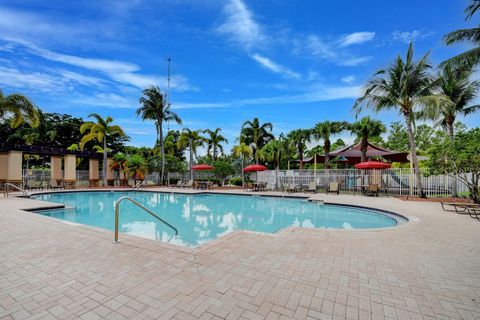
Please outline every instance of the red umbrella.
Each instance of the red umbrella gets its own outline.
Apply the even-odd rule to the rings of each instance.
[[[258,165],[254,164],[256,165],[250,165],[244,168],[243,171],[244,172],[263,171],[268,170],[266,169],[268,168],[262,165]]]
[[[215,168],[207,164],[198,164],[200,165],[196,165],[192,166],[192,170],[212,170]]]
[[[387,169],[391,168],[391,164],[389,163],[380,162],[376,161],[366,161],[368,162],[363,162],[355,165],[355,168],[360,169],[366,170],[375,169]]]

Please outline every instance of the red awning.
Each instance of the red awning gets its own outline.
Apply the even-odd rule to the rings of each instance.
[[[249,165],[243,169],[243,172],[247,172],[260,171],[264,171],[268,169],[265,166],[261,165]]]
[[[391,164],[389,163],[380,162],[376,161],[366,161],[368,162],[363,162],[355,165],[355,168],[358,169],[362,169],[366,170],[373,169],[387,169],[391,168]]]
[[[198,164],[200,165],[196,165],[192,166],[192,170],[212,170],[215,168],[211,166],[206,164]]]

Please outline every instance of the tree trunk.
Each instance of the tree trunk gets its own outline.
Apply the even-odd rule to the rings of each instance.
[[[189,156],[190,164],[189,163],[190,169],[190,180],[194,181],[193,180],[193,172],[192,168],[193,162],[193,142],[190,138],[189,141],[189,146],[190,152]]]
[[[324,145],[325,156],[324,161],[325,169],[327,169],[329,168],[330,154],[330,142],[329,140],[325,140]]]
[[[244,168],[244,157],[242,153],[241,157],[242,169],[242,186],[244,189],[245,185],[245,175],[243,170]]]
[[[452,144],[454,141],[454,126],[453,121],[448,121],[447,124],[447,130],[450,141]],[[452,197],[456,197],[458,196],[457,185],[457,176],[456,172],[453,172],[452,194]]]
[[[424,190],[423,187],[421,179],[421,174],[419,168],[418,160],[416,150],[416,145],[414,136],[413,131],[411,119],[409,114],[405,114],[405,118],[407,129],[409,143],[410,147],[410,151],[412,159],[413,167],[416,177],[416,185],[417,189],[419,192],[419,196],[422,198],[426,198],[426,195]]]
[[[104,187],[106,187],[108,183],[107,178],[107,144],[106,135],[104,135],[103,144],[103,181]]]
[[[362,137],[361,148],[361,162],[365,162],[367,158],[368,140],[369,139],[363,139]]]
[[[159,138],[161,157],[161,172],[159,184],[162,185],[164,182],[165,161],[164,153],[165,153],[164,149],[163,132],[162,120],[160,120],[160,122],[158,125]]]
[[[279,166],[278,164],[275,168],[275,173],[276,179],[275,183],[275,187],[278,191],[279,186],[278,182]],[[257,173],[257,178],[258,176],[258,171]]]

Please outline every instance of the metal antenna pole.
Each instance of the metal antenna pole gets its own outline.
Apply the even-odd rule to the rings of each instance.
[[[167,97],[166,101],[167,107],[170,107],[170,67],[171,59],[169,56],[167,59],[168,64],[167,65]],[[169,121],[167,121],[167,135],[170,130],[169,123]]]

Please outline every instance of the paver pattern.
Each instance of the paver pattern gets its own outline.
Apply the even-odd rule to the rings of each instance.
[[[289,228],[275,235],[237,231],[198,248],[186,248],[121,234],[121,244],[112,244],[112,232],[68,223],[21,210],[50,204],[33,200],[0,197],[0,319],[312,319],[480,319],[480,223],[467,216],[441,212],[440,204],[402,201],[392,198],[367,198],[359,196],[315,195],[330,202],[364,205],[393,211],[406,215],[412,220],[408,223],[394,228],[369,231]]]

